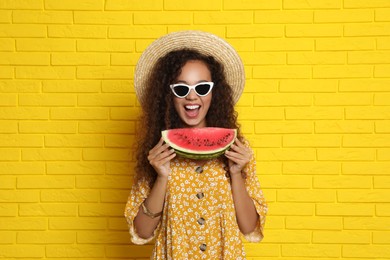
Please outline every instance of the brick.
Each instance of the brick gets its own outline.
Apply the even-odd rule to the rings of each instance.
[[[257,106],[308,106],[312,104],[312,95],[310,94],[284,94],[281,93],[277,94],[255,94],[254,97],[254,105]]]
[[[321,93],[336,92],[338,87],[338,83],[337,80],[327,79],[328,80],[312,79],[287,79],[285,80],[280,80],[280,92],[294,92],[299,93],[303,92],[316,93]]]
[[[254,44],[255,40],[253,39],[228,39],[230,38],[226,39],[233,47],[236,51],[241,52],[250,51],[254,51]]]
[[[308,64],[315,65],[340,64],[345,64],[346,57],[346,53],[336,52],[293,52],[287,54],[287,64],[302,65],[306,65]]]
[[[106,38],[107,36],[107,26],[99,25],[48,25],[48,36],[52,38]]]
[[[126,222],[123,217],[116,217],[118,218],[113,217],[108,219],[108,229],[111,230],[120,231],[124,231],[128,232],[128,227]]]
[[[386,190],[338,190],[337,193],[338,201],[341,202],[361,203],[368,202],[372,202],[379,203],[388,202],[388,199],[390,195],[390,191]]]
[[[277,201],[280,202],[288,202],[292,203],[297,202],[313,202],[317,203],[328,202],[335,202],[336,200],[336,192],[332,190],[319,190],[301,189],[287,190],[289,189],[284,189],[282,190],[278,190],[277,193]]]
[[[376,176],[372,177],[374,178],[374,187],[375,189],[380,188],[390,188],[390,178],[386,176]]]
[[[2,93],[2,95],[0,97],[0,107],[5,106],[16,106],[17,104],[17,95],[15,94],[6,94]]]
[[[376,215],[379,216],[390,216],[390,206],[387,204],[376,204]],[[388,191],[386,190],[382,190],[380,191],[384,193]],[[387,200],[386,202],[388,202]]]
[[[65,2],[61,2],[54,0],[46,0],[45,3],[45,9],[54,10],[103,10],[104,2],[105,1],[99,0],[69,0]]]
[[[83,67],[78,67],[77,70],[77,78],[80,79],[128,79],[134,75],[134,67],[126,66],[115,66],[117,67],[102,66],[94,67],[90,66],[87,66]]]
[[[313,243],[318,244],[370,244],[371,242],[371,233],[366,231],[314,231],[313,234]]]
[[[33,37],[42,38],[47,36],[46,27],[47,26],[41,25],[30,25],[22,24],[24,25],[14,24],[10,25],[2,24],[0,26],[0,37],[14,38],[18,38]]]
[[[14,78],[14,68],[12,67],[1,67],[0,74],[0,79],[9,79]]]
[[[342,249],[342,255],[346,257],[356,257],[375,258],[388,257],[390,254],[390,247],[387,245],[344,245]]]
[[[318,189],[323,189],[321,188],[330,189],[351,189],[356,188],[369,189],[373,187],[373,182],[372,177],[366,176],[314,176],[313,179],[313,188]]]
[[[369,1],[361,0],[344,0],[344,8],[373,8],[390,7],[390,3],[388,1],[384,0],[373,0]]]
[[[381,149],[377,149],[377,160],[380,161],[390,161],[390,148],[379,148]]]
[[[369,173],[372,175],[385,175],[389,174],[390,170],[390,163],[386,162],[346,162],[348,163],[344,163],[342,168],[343,174],[365,175]]]
[[[16,238],[16,232],[8,231],[0,231],[0,244],[15,244]]]
[[[280,162],[257,162],[257,166],[258,166],[257,174],[263,175],[270,174],[276,174],[280,175],[282,172],[282,163]]]
[[[287,107],[286,110],[286,119],[290,119],[288,120],[295,119],[305,120],[324,119],[342,119],[344,113],[343,108],[335,107],[323,107],[303,108],[299,108]]]
[[[375,155],[375,149],[359,148],[321,148],[317,150],[317,156],[318,160],[323,161],[323,160],[328,161],[374,161],[376,156]]]
[[[72,176],[25,176],[21,177],[18,177],[17,182],[17,187],[27,189],[31,188],[35,189],[50,188],[73,188],[74,186],[74,177]]]
[[[372,95],[366,94],[353,94],[347,93],[339,94],[335,94],[331,93],[333,94],[315,94],[314,97],[314,105],[326,106],[330,105],[331,106],[346,106],[367,105],[371,105],[372,103]]]
[[[23,175],[40,175],[45,173],[45,164],[41,162],[2,162],[2,167],[0,167],[0,174],[3,175],[16,175],[14,174]]]
[[[374,77],[383,78],[388,78],[390,69],[390,65],[376,65],[375,68],[374,73]]]
[[[115,24],[122,25],[126,24],[129,25],[133,23],[133,12],[123,11],[119,12],[115,11],[103,11],[105,12],[97,11],[92,11],[88,10],[86,11],[74,11],[74,20],[75,24],[104,24],[111,25]]]
[[[375,51],[373,52],[352,52],[348,54],[348,63],[353,64],[373,64],[390,63],[390,52],[380,51]]]
[[[129,187],[129,177],[115,176],[111,176],[107,177],[103,176],[76,176],[76,187],[79,188],[108,189],[128,189]]]
[[[33,160],[40,161],[57,161],[55,160],[64,161],[62,160],[69,161],[73,161],[81,159],[81,156],[80,149],[72,148],[50,148],[44,149],[32,148],[30,149],[23,149],[22,152],[22,160],[29,161]]]
[[[388,236],[389,232],[387,231],[376,231],[374,232],[373,233],[373,244],[389,244],[390,242],[390,237]]]
[[[49,228],[52,230],[105,230],[107,225],[107,220],[102,218],[76,217],[58,217],[54,218],[50,218],[49,221]]]
[[[377,93],[379,94],[374,94],[374,105],[385,106],[389,105],[390,98],[390,94],[388,93]]]
[[[272,79],[247,79],[246,81],[245,92],[248,93],[274,93],[278,92],[278,84],[279,86],[278,80]]]
[[[220,10],[222,5],[221,1],[212,1],[212,2],[205,0],[200,0],[196,2],[190,1],[182,2],[178,2],[174,0],[165,0],[164,3],[164,10],[169,10],[192,11],[196,11],[200,10],[204,11],[209,10]]]
[[[62,257],[63,258],[95,258],[104,257],[105,255],[105,248],[100,246],[82,245],[47,245],[46,248],[46,256],[50,258]]]
[[[16,49],[19,51],[39,51],[50,52],[54,51],[58,52],[67,51],[75,51],[76,49],[76,45],[75,40],[69,39],[51,39],[45,38],[47,39],[17,39],[16,42]]]
[[[76,66],[83,65],[97,66],[102,65],[109,65],[110,63],[110,56],[107,52],[107,54],[99,53],[76,53],[72,54],[68,53],[55,53],[51,54],[51,59],[52,65],[72,65]]]
[[[283,147],[314,147],[318,148],[323,147],[339,147],[341,144],[341,136],[333,135],[329,135],[323,134],[319,135],[303,134],[294,134],[292,135],[287,135],[283,137]],[[319,150],[321,149],[316,149]]]
[[[43,81],[42,84],[42,92],[51,93],[96,93],[100,92],[101,88],[101,81],[95,80],[86,80],[80,81],[72,80],[66,81],[68,80],[58,80],[60,81],[53,80],[49,80],[47,81]]]
[[[275,175],[261,175],[260,179],[261,177],[262,188],[286,189],[299,188],[311,188],[312,178],[309,176],[297,176]],[[280,196],[283,198],[286,194],[280,194],[278,189],[277,193],[278,197],[278,201],[281,201]],[[288,190],[287,193],[289,192]]]
[[[163,1],[161,0],[150,0],[146,1],[130,0],[106,0],[105,9],[106,10],[135,10],[139,11],[152,10],[163,10]]]
[[[281,252],[282,256],[292,257],[290,256],[301,257],[340,257],[341,255],[341,245],[312,245],[314,244],[308,245],[290,245],[286,244],[281,246]]]
[[[32,244],[30,243],[37,244],[71,244],[76,242],[76,234],[75,232],[63,231],[57,232],[59,231],[22,231],[17,233],[17,243],[22,244]]]
[[[265,148],[274,147],[280,147],[282,144],[282,140],[280,136],[261,135],[257,135],[252,138],[248,138],[253,148],[258,148],[267,147]]]
[[[277,249],[278,251],[279,247],[278,245],[266,244],[259,244],[259,245],[248,243],[245,247],[245,251],[247,256],[250,257],[258,256],[261,257],[275,257],[279,255]]]
[[[139,25],[141,26],[110,26],[109,29],[108,34],[109,38],[121,38],[125,39],[127,38],[131,39],[142,38],[150,38],[154,39],[166,34],[166,27],[162,26],[143,26]]]
[[[296,79],[300,79],[311,78],[312,74],[312,70],[310,67],[306,66],[270,66],[262,67],[258,66],[253,68],[253,77],[255,78],[268,79],[290,79],[292,78]]]
[[[340,91],[345,92],[386,92],[390,91],[390,80],[382,79],[366,79],[368,80],[362,79],[357,80],[351,79],[341,79],[340,82],[340,88],[339,86]]]
[[[333,217],[305,216],[296,217],[292,216],[288,216],[287,218],[286,216],[286,229],[290,229],[297,230],[295,229],[304,230],[342,230],[343,224],[343,219],[340,217]]]
[[[374,217],[376,218],[370,217],[345,217],[344,220],[344,229],[349,230],[381,230],[385,231],[386,230],[390,230],[390,226],[388,224],[390,220],[390,218],[382,217]]]
[[[30,0],[27,2],[23,0],[2,0],[0,3],[0,9],[13,9],[11,10],[18,9],[24,9],[28,10],[41,9],[43,8],[43,5],[41,0]]]
[[[281,244],[290,243],[310,243],[311,241],[311,232],[309,231],[302,231],[292,230],[294,231],[286,230],[267,230],[267,234],[264,238],[263,243],[283,243]],[[258,257],[258,254],[254,255]]]
[[[280,9],[281,7],[281,1],[274,1],[270,2],[266,1],[246,0],[224,0],[223,3],[223,9],[226,10],[265,10]]]
[[[17,134],[19,135],[11,134],[5,135],[7,134],[3,135],[2,136],[2,140],[1,138],[0,143],[1,147],[13,147],[17,148],[24,147],[42,147],[43,145],[43,138],[42,136],[34,135],[29,135]]]
[[[195,12],[193,16],[194,24],[205,24],[209,25],[214,24],[251,24],[253,21],[253,12],[251,11],[227,11],[223,12],[217,11],[215,12]],[[190,18],[192,17],[187,14],[186,15]],[[191,23],[192,20],[188,21]]]
[[[0,23],[11,23],[12,21],[12,11],[0,10]]]
[[[2,249],[1,256],[7,258],[15,257],[27,259],[25,258],[30,257],[40,258],[45,257],[45,246],[41,245],[2,245]]]
[[[103,231],[105,232],[99,231],[79,231],[81,232],[77,232],[77,242],[80,244],[123,244],[128,243],[129,236],[128,232],[109,232]]]
[[[96,133],[103,134],[134,134],[135,130],[135,126],[134,122],[101,122],[92,121],[88,122],[80,122],[79,125],[79,132],[82,133],[86,133],[90,134],[93,133],[98,134]]]
[[[18,122],[5,120],[2,120],[2,124],[0,126],[0,133],[3,134],[16,134],[18,131]]]
[[[170,11],[168,12],[138,12],[134,13],[134,25],[162,25],[181,24],[188,25],[192,23],[193,17],[192,19],[192,14],[188,12],[180,12]]]
[[[67,135],[62,134],[60,135],[49,135],[45,136],[45,147],[57,147],[61,148],[68,147],[103,147],[104,143],[104,137],[95,135],[96,136],[86,135],[80,135],[82,134],[74,135],[73,134]]]
[[[35,191],[17,190],[1,190],[0,193],[1,195],[0,200],[1,202],[12,203],[36,202],[39,202],[39,191]],[[13,186],[16,187],[16,185]]]
[[[14,189],[16,185],[16,177],[12,176],[6,176],[2,175],[2,182],[0,184],[0,190],[9,189]],[[3,162],[2,163],[3,165]]]
[[[35,133],[42,133],[40,134],[48,133],[52,134],[59,133],[76,133],[77,131],[77,124],[74,122],[64,122],[46,121],[42,121],[38,122],[34,121],[23,121],[19,122],[19,132],[22,133],[26,134]]]
[[[258,107],[252,108],[242,107],[238,109],[237,110],[240,120],[255,120],[276,119],[283,119],[284,117],[283,113],[283,108],[276,107],[268,108]]]
[[[288,38],[284,39],[276,38],[263,38],[259,39],[255,39],[255,50],[258,51],[280,51],[284,52],[289,51],[310,51],[314,49],[314,41],[310,39],[304,39]]]
[[[19,231],[24,230],[28,231],[39,230],[47,230],[47,218],[33,217],[15,217],[3,217],[1,222],[0,223],[0,230],[15,230]],[[2,245],[2,249],[3,251],[3,247]]]
[[[390,24],[384,23],[363,24],[365,23],[361,24],[346,24],[344,27],[344,36],[385,36],[389,35],[390,31]]]
[[[227,26],[226,32],[226,36],[229,37],[251,38],[262,37],[283,37],[284,35],[284,26],[282,25],[271,24],[273,25],[266,24],[268,25],[231,25]]]
[[[342,36],[343,32],[343,28],[341,25],[337,24],[304,24],[300,25],[288,24],[286,26],[286,36],[289,37],[338,37]]]
[[[73,22],[73,15],[71,11],[30,11],[32,10],[26,11],[14,10],[13,13],[13,23],[18,24],[16,23],[30,24],[28,23],[35,24],[72,24]]]
[[[78,212],[78,208],[76,204],[66,204],[62,203],[58,204],[43,204],[33,203],[35,204],[27,203],[19,205],[19,216],[27,216],[31,217],[42,216],[52,217],[61,216],[77,216]]]
[[[316,50],[323,51],[345,51],[352,50],[357,51],[374,50],[375,48],[375,40],[371,38],[363,38],[355,37],[353,38],[330,38],[316,39]]]
[[[125,258],[129,256],[136,257],[137,259],[146,258],[150,257],[151,253],[152,251],[153,253],[153,245],[149,245],[143,246],[141,249],[139,246],[135,245],[123,245],[121,246],[105,246],[106,252],[106,256],[116,259],[120,257]]]
[[[77,50],[80,52],[88,51],[89,52],[121,52],[122,55],[123,53],[124,52],[133,52],[135,48],[135,44],[134,40],[120,39],[80,39],[78,40],[77,41]]]
[[[390,9],[379,9],[375,10],[375,21],[383,22],[387,22],[390,21],[390,17],[389,19],[390,13]]]
[[[345,110],[345,118],[348,119],[389,119],[390,117],[390,107],[347,107]]]
[[[6,203],[8,204],[4,204],[0,205],[0,216],[3,217],[14,217],[18,216],[18,205],[16,204],[12,204]],[[1,238],[0,240],[0,245],[1,243]],[[1,231],[0,233],[1,235]]]
[[[78,105],[81,106],[90,106],[101,107],[108,106],[112,107],[123,106],[134,106],[135,104],[135,95],[133,94],[124,94],[120,93],[122,94],[87,94],[79,95],[78,98]]]
[[[130,139],[128,135],[124,136],[125,135],[112,135],[114,134],[105,137],[105,147],[116,148],[133,148],[136,142],[134,136],[130,136]]]
[[[380,50],[389,50],[390,48],[390,39],[386,37],[384,38],[377,38],[377,49]]]
[[[111,63],[109,64],[116,66],[114,65],[134,66],[136,65],[140,57],[140,54],[138,53],[126,53],[128,54],[120,53],[112,53],[111,56]]]
[[[83,151],[83,159],[87,161],[125,161],[130,159],[131,157],[131,151],[128,149],[118,149],[110,148],[112,149],[104,148],[106,149],[89,148],[85,148]]]
[[[90,204],[84,203],[80,205],[79,206],[79,216],[86,217],[108,217],[121,216],[123,213],[123,203],[110,203]]]
[[[113,120],[136,120],[140,116],[141,110],[139,107],[122,107],[124,108],[119,107],[115,107],[110,109],[110,118]]]
[[[0,148],[0,153],[1,161],[19,161],[20,159],[20,149],[14,149]]]
[[[275,10],[277,11],[269,10],[263,10],[259,11],[255,11],[254,16],[254,22],[257,23],[267,23],[286,24],[293,23],[291,24],[298,23],[312,23],[313,21],[313,12],[311,11],[301,10],[297,11],[293,10]]]
[[[342,1],[326,0],[284,0],[283,3],[283,8],[286,9],[338,9],[342,7]]]
[[[273,52],[275,53],[266,52],[268,53],[250,52],[244,52],[246,53],[241,53],[240,56],[244,64],[251,65],[282,65],[286,63],[286,58],[284,53],[279,53]]]
[[[287,160],[291,161],[310,160],[314,160],[315,158],[315,150],[310,148],[271,148],[267,149],[262,149],[262,152],[257,158],[261,160],[266,160],[277,161],[281,160],[283,161]]]
[[[15,75],[17,79],[74,79],[75,77],[75,68],[69,67],[62,67],[42,66],[19,66],[21,67],[16,67],[15,71],[16,73]]]
[[[358,203],[322,203],[316,205],[316,214],[320,216],[373,216],[375,206],[370,204]]]
[[[325,66],[318,66],[313,68],[313,78],[368,78],[372,77],[373,71],[372,72],[372,67],[367,65],[348,65],[350,66],[338,65],[327,66],[323,65]]]
[[[105,172],[105,167],[104,163],[100,162],[47,162],[47,174],[62,175],[103,175]]]
[[[344,9],[342,10],[333,10],[315,11],[314,14],[314,22],[319,23],[349,23],[368,22],[372,22],[373,20],[374,14],[372,10],[358,10],[360,9],[352,10]]]
[[[279,202],[275,204],[268,203],[271,209],[272,207],[272,211],[268,212],[270,216],[310,216],[314,214],[314,208],[315,206],[311,203],[295,203]]]
[[[41,53],[0,53],[2,57],[0,61],[0,65],[49,65],[50,63],[50,56],[49,54]]]
[[[15,40],[13,39],[0,39],[0,51],[14,51],[15,49]]]
[[[296,174],[315,175],[336,175],[340,174],[340,163],[334,162],[284,162],[283,165],[283,173],[286,174],[293,174],[298,175]]]
[[[327,120],[325,121],[319,121],[315,122],[315,132],[319,134],[328,133],[334,133],[332,134],[339,133],[351,134],[354,133],[372,133],[374,129],[373,127],[373,123],[372,122],[361,120],[363,121],[355,120]]]
[[[312,130],[313,126],[311,122],[303,121],[296,121],[290,122],[280,121],[271,121],[267,122],[255,122],[255,133],[258,134],[266,134],[287,133],[312,133]]]
[[[19,105],[22,106],[43,106],[41,107],[47,106],[51,107],[60,106],[75,106],[76,104],[76,96],[72,94],[56,94],[53,93],[49,94],[19,94]]]
[[[101,200],[102,202],[111,203],[123,203],[123,201],[127,199],[129,195],[129,192],[127,191],[115,191],[109,190],[107,191],[102,191],[101,194]]]
[[[64,190],[65,189],[58,190],[60,189],[45,189],[41,191],[41,202],[56,202],[60,203],[71,202],[76,203],[76,202],[80,203],[89,202],[100,202],[100,194],[98,190],[89,189],[91,190],[72,189]],[[75,223],[68,223],[64,228],[60,228],[61,222],[60,220],[59,223],[55,222],[59,225],[54,224],[55,229],[66,229],[70,228],[72,229],[75,228],[68,225],[72,224],[77,224]],[[87,220],[84,224],[88,224],[94,223]],[[79,229],[83,229],[82,228],[81,224]],[[95,219],[99,222],[99,219]],[[97,224],[96,227],[100,227]],[[82,221],[84,219],[79,219]]]
[[[93,120],[93,119],[97,120],[101,120],[108,119],[108,112],[109,112],[107,108],[54,108],[52,109],[51,110],[51,119],[57,119],[78,120]]]

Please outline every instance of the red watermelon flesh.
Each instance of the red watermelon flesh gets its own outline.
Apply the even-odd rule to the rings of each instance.
[[[181,128],[162,131],[162,136],[165,142],[169,144],[177,153],[185,157],[195,159],[207,159],[217,157],[224,153],[225,149],[226,151],[234,141],[237,135],[236,129],[221,128],[213,127],[206,127],[204,128]]]

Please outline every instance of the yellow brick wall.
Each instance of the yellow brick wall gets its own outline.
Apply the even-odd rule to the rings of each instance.
[[[266,236],[261,244],[246,244],[248,259],[324,259],[390,259],[390,0],[384,0],[141,0],[0,0],[0,259],[148,259],[152,246],[130,246],[123,210],[131,184],[134,164],[133,145],[139,107],[132,85],[134,67],[142,51],[156,38],[170,32],[185,29],[198,29],[212,32],[226,39],[238,50],[244,61],[247,79],[246,89],[237,107],[243,130],[255,149],[258,165],[258,173],[270,207],[265,232]]]

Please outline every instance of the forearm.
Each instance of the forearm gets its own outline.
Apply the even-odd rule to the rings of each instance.
[[[249,195],[246,189],[245,182],[241,175],[242,174],[235,174],[231,176],[232,186],[232,191],[237,220],[238,225],[242,233],[245,234],[251,233],[256,227],[258,220],[259,216],[258,215],[253,201]]]
[[[152,188],[148,197],[144,202],[149,211],[156,213],[163,211],[166,190],[167,184],[167,178],[163,177],[158,177],[155,182]],[[142,205],[139,209],[138,213],[134,220],[134,225],[138,235],[143,238],[147,238],[151,237],[159,222],[161,218],[161,216],[154,218],[152,218],[143,213]]]

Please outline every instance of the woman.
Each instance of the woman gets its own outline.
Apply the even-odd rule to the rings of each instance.
[[[144,244],[156,238],[152,259],[246,259],[240,233],[249,241],[256,242],[261,241],[267,208],[256,175],[255,160],[251,149],[240,133],[234,105],[242,92],[244,84],[244,72],[240,58],[233,48],[223,40],[214,35],[196,31],[185,31],[166,35],[152,43],[142,55],[137,65],[135,76],[135,86],[137,95],[143,108],[140,128],[143,133],[139,139],[137,154],[137,163],[135,181],[125,211],[133,244]],[[161,138],[161,130],[185,127],[215,127],[234,128],[238,130],[238,137],[227,153],[217,158],[203,161],[186,159],[176,154]]]

